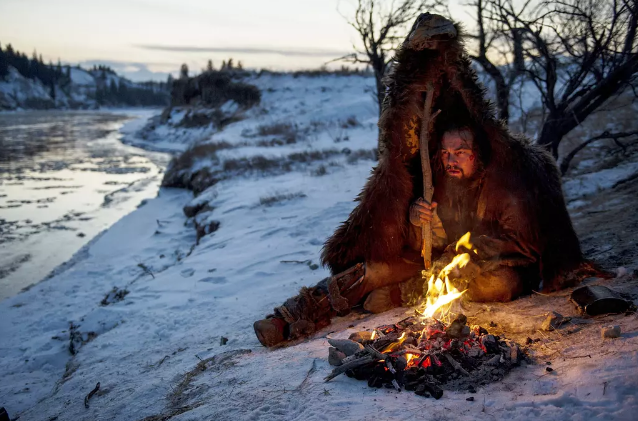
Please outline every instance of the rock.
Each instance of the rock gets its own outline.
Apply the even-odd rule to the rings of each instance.
[[[367,331],[363,331],[359,332],[356,332],[350,335],[349,340],[357,342],[361,344],[362,344],[371,340],[372,340],[372,336],[373,332]]]
[[[499,348],[498,344],[494,335],[492,335],[488,334],[481,337],[481,342],[483,346],[484,346],[488,353],[494,353],[499,352]]]
[[[559,327],[568,320],[560,314],[556,312],[552,311],[547,317],[541,326],[541,329],[545,331],[553,331]]]
[[[470,328],[466,324],[467,318],[464,314],[460,314],[446,329],[446,335],[451,338],[458,338],[465,337],[469,336],[470,332]]]
[[[621,333],[621,329],[619,325],[615,325],[613,326],[606,326],[601,329],[601,336],[603,339],[606,338],[616,338],[620,337]]]
[[[328,360],[329,364],[333,366],[338,366],[342,365],[342,360],[347,356],[342,352],[333,347],[329,347],[329,353]]]
[[[357,352],[361,351],[365,348],[359,343],[351,340],[345,339],[328,339],[329,344],[336,348],[347,356],[353,355]]]
[[[510,349],[510,356],[511,364],[514,365],[518,365],[520,360],[520,350],[518,346],[516,345],[512,345]]]
[[[208,202],[196,202],[194,203],[192,202],[183,207],[183,212],[187,218],[193,217],[195,216],[202,211],[206,210],[210,210],[212,209],[208,206]]]

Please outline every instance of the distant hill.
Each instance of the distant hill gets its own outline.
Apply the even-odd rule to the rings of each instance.
[[[33,109],[50,109],[54,108],[71,109],[94,109],[103,106],[164,106],[169,103],[170,89],[166,83],[153,81],[136,83],[120,76],[113,70],[105,66],[94,67],[89,69],[51,64],[46,64],[34,53],[31,59],[8,45],[3,49],[0,45],[0,110]]]

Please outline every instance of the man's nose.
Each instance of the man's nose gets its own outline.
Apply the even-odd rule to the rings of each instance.
[[[449,154],[447,160],[447,164],[453,164],[458,162],[457,157],[453,154]]]

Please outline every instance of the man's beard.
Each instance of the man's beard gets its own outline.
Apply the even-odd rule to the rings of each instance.
[[[462,169],[455,167],[451,167],[449,166],[445,168],[445,187],[447,191],[447,196],[453,199],[463,199],[468,193],[472,188],[474,184],[475,177],[466,177]],[[451,175],[446,171],[450,168],[455,169],[461,171],[461,178],[455,177]]]

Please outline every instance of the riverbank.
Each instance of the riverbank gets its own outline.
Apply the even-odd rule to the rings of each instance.
[[[472,323],[495,323],[494,332],[525,344],[527,336],[537,340],[524,348],[534,363],[515,368],[503,381],[479,388],[476,393],[448,392],[439,400],[372,387],[344,376],[325,384],[322,379],[329,373],[327,337],[347,338],[351,333],[398,321],[413,311],[404,307],[379,315],[350,315],[295,346],[273,350],[261,347],[251,325],[300,289],[320,280],[329,273],[317,265],[322,243],[355,206],[353,202],[375,163],[373,155],[360,152],[375,148],[376,114],[362,79],[298,79],[289,77],[261,79],[262,108],[207,139],[208,149],[218,152],[195,158],[183,170],[190,175],[204,168],[221,177],[195,199],[189,191],[167,188],[92,241],[50,279],[0,304],[0,374],[0,405],[25,420],[196,420],[215,419],[260,420],[385,419],[408,420],[420,418],[474,420],[543,418],[548,420],[589,419],[631,420],[638,407],[635,392],[638,382],[638,320],[635,314],[583,319],[574,333],[539,331],[545,315],[553,310],[578,318],[564,291],[548,295],[533,295],[508,304],[471,305],[466,311]],[[569,191],[574,222],[589,254],[618,256],[606,267],[617,271],[618,277],[604,283],[638,297],[633,271],[638,264],[630,235],[611,235],[623,227],[634,227],[638,220],[633,212],[622,212],[638,204],[628,173],[595,173],[599,175],[572,179]],[[600,326],[618,323],[624,332],[619,339],[601,340]],[[197,239],[195,225],[213,224],[216,228]],[[204,204],[197,216],[188,218],[181,209]],[[99,381],[100,389],[85,406],[84,399]],[[590,195],[592,181],[605,178],[598,191]],[[603,218],[604,212],[613,212],[614,218]],[[554,372],[544,370],[550,361]]]

